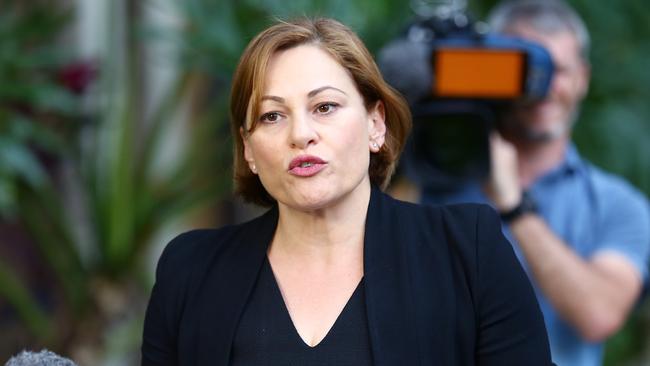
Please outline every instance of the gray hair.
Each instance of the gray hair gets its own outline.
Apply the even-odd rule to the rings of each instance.
[[[37,353],[26,351],[22,352],[16,356],[12,357],[4,366],[77,366],[74,362],[66,358],[60,356],[50,351],[42,350],[41,352]]]
[[[581,17],[564,0],[505,0],[491,11],[488,19],[493,31],[500,32],[505,32],[514,24],[520,21],[524,22],[537,31],[548,33],[555,33],[564,31],[568,31],[574,34],[579,44],[581,55],[584,61],[588,61],[590,44],[590,37],[587,29]]]

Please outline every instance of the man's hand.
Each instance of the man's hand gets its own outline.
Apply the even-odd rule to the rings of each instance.
[[[484,191],[488,197],[493,203],[498,211],[502,212],[511,210],[520,203],[522,195],[522,190],[518,173],[518,161],[517,152],[514,145],[502,138],[498,132],[493,132],[490,137],[490,145],[491,163],[490,176],[484,187]]]

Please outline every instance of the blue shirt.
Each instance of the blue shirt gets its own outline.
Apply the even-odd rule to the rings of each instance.
[[[586,259],[599,252],[612,251],[622,255],[634,265],[645,280],[648,274],[647,260],[650,250],[650,207],[645,196],[619,177],[605,172],[582,159],[572,144],[568,149],[563,162],[538,180],[529,188],[529,192],[538,205],[539,213],[555,234],[567,243],[577,254]],[[559,366],[594,366],[602,364],[603,343],[590,343],[582,339],[578,333],[556,313],[529,273],[529,277],[535,288],[547,327],[553,360]],[[454,193],[442,196],[423,189],[422,203],[445,203],[478,202],[490,204],[478,182],[469,182]],[[513,244],[514,250],[528,273],[528,266],[525,259],[508,228],[504,226],[503,231]]]

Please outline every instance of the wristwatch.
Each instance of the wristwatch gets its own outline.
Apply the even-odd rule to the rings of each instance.
[[[500,212],[501,220],[505,223],[510,223],[521,216],[526,213],[537,213],[537,204],[531,196],[527,191],[523,191],[522,194],[521,200],[517,206],[510,210],[504,212]]]

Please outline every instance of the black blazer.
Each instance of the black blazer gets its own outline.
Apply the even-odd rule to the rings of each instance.
[[[364,244],[364,269],[367,313],[374,366],[440,365],[551,366],[549,346],[543,319],[530,284],[506,239],[502,236],[498,217],[488,206],[462,205],[442,207],[425,207],[398,201],[373,188],[367,214]],[[278,217],[277,207],[263,215],[249,222],[216,230],[196,230],[178,236],[165,249],[159,261],[154,286],[146,315],[142,349],[142,365],[228,365],[231,347],[238,321],[253,287],[276,228]]]

